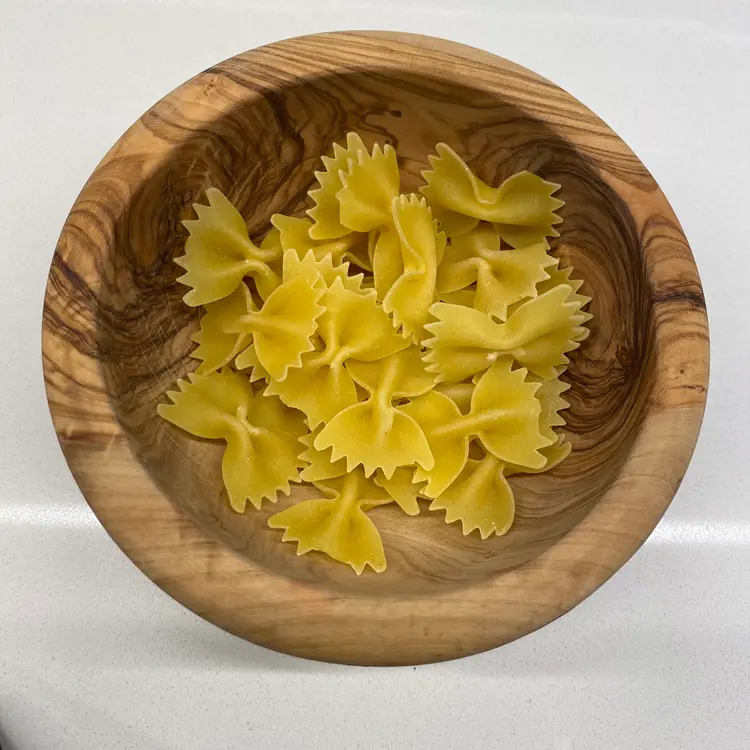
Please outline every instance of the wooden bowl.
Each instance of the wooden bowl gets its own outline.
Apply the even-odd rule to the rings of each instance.
[[[540,627],[573,607],[611,576],[650,534],[678,488],[698,436],[708,380],[708,334],[703,294],[691,251],[666,198],[638,159],[608,127],[568,93],[517,65],[474,49],[427,37],[367,32],[326,34],[287,40],[229,59],[184,84],[145,113],[112,148],[86,184],[63,227],[50,272],[43,323],[44,372],[52,416],[68,463],[91,508],[120,547],[154,582],[190,609],[230,632],[262,645],[304,657],[361,664],[407,664],[449,659],[498,646]],[[583,279],[594,316],[592,335],[571,359],[568,428],[575,450],[569,459],[550,474],[514,479],[518,519],[508,535],[483,541],[425,509],[413,520],[387,506],[372,512],[388,553],[388,572],[360,576],[316,553],[300,557],[265,521],[289,500],[238,516],[229,509],[218,472],[221,447],[191,438],[155,417],[165,390],[197,364],[189,356],[199,312],[184,305],[173,258],[182,253],[186,235],[181,225],[209,186],[219,187],[240,208],[253,237],[264,231],[273,212],[300,212],[321,156],[350,129],[360,132],[368,145],[386,140],[398,148],[405,192],[417,188],[429,153],[440,140],[453,146],[491,184],[527,168],[562,185],[565,223],[553,251]]]

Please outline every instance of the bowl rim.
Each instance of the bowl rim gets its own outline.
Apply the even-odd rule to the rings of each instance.
[[[651,533],[676,493],[696,444],[706,400],[709,352],[706,310],[697,269],[687,241],[664,195],[634,154],[608,126],[571,95],[527,69],[489,53],[446,40],[405,33],[360,31],[326,33],[287,39],[233,57],[188,80],[147,111],[113,146],[88,180],[66,220],[54,254],[45,297],[42,338],[45,385],[52,418],[65,458],[89,505],[114,541],[149,578],[183,605],[222,628],[264,647],[308,658],[354,664],[418,664],[482,652],[536,630],[576,606],[623,565]],[[654,314],[655,381],[641,427],[619,476],[581,522],[539,556],[515,569],[440,595],[391,598],[347,596],[274,575],[209,537],[164,497],[138,462],[107,398],[104,377],[96,356],[96,294],[117,212],[109,213],[110,224],[82,239],[79,222],[94,202],[107,201],[100,177],[124,157],[138,157],[143,165],[138,179],[123,175],[116,199],[130,194],[179,144],[158,138],[148,119],[189,110],[192,129],[205,126],[221,114],[215,107],[218,88],[248,99],[258,95],[242,87],[243,80],[256,75],[282,87],[319,74],[373,69],[403,69],[465,83],[502,96],[540,119],[585,154],[593,169],[619,194],[631,211],[641,236]],[[609,167],[602,156],[608,153],[630,164],[649,187],[644,191]],[[110,491],[123,470],[129,475],[127,493]],[[148,524],[132,523],[146,516]]]

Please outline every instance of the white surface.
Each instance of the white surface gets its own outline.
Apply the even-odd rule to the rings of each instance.
[[[750,12],[744,2],[538,1],[532,14],[495,0],[414,0],[274,2],[139,0],[120,2],[0,0],[0,277],[3,281],[0,381],[0,742],[4,750],[143,750],[237,748],[497,748],[579,750],[742,748],[748,747],[750,522],[747,446],[750,435],[747,380],[750,369],[746,305],[748,264]],[[374,27],[408,30],[452,38],[504,55],[550,78],[587,103],[633,147],[661,185],[682,221],[701,270],[709,307],[713,360],[709,405],[697,453],[675,502],[646,546],[610,582],[568,615],[533,635],[486,655],[419,669],[357,669],[311,663],[271,653],[229,636],[185,610],[138,572],[95,521],[67,469],[54,436],[44,396],[39,350],[42,299],[48,266],[59,230],[79,189],[105,151],[141,112],[183,80],[225,57],[281,37],[323,30]]]

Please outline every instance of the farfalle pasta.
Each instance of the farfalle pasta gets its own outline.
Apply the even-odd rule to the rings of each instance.
[[[401,260],[399,267],[400,272],[383,296],[383,309],[392,317],[394,326],[400,328],[403,335],[418,339],[423,328],[430,318],[430,307],[435,300],[438,259],[443,257],[446,240],[445,235],[437,230],[437,224],[425,202],[413,195],[400,197],[392,202],[393,227],[396,233]]]
[[[336,277],[326,291],[321,301],[325,310],[318,322],[318,333],[323,347],[321,351],[310,352],[303,357],[299,368],[289,370],[284,381],[271,381],[269,391],[279,396],[284,403],[302,411],[306,416],[311,429],[334,418],[338,413],[358,402],[355,381],[345,366],[347,361],[354,360],[366,362],[381,359],[392,353],[405,348],[408,344],[396,332],[386,313],[377,303],[374,290],[355,290],[344,285],[343,279]]]
[[[461,305],[436,302],[429,311],[438,321],[426,325],[432,337],[423,342],[428,350],[425,356],[429,369],[437,375],[438,380],[459,382],[486,369],[502,355],[509,355],[519,364],[545,379],[556,378],[558,367],[566,365],[568,361],[566,354],[580,346],[579,331],[586,318],[572,288],[565,284],[560,284],[524,302],[509,315],[506,322],[498,322],[484,312]]]
[[[541,405],[535,395],[541,384],[527,381],[525,369],[512,370],[512,360],[508,357],[497,361],[478,381],[472,392],[468,414],[463,414],[451,398],[436,390],[432,390],[401,408],[421,427],[425,435],[434,459],[433,467],[417,467],[413,481],[427,481],[423,494],[429,497],[437,497],[458,477],[469,457],[469,443],[472,438],[478,439],[484,448],[500,459],[536,469],[545,465],[545,457],[538,451],[555,440],[544,435],[539,429]]]
[[[315,348],[312,339],[317,330],[317,320],[326,310],[319,302],[325,291],[324,282],[316,268],[312,268],[309,272],[289,273],[287,269],[295,264],[296,254],[292,249],[285,254],[284,280],[269,296],[260,310],[250,310],[225,327],[227,331],[253,337],[254,355],[270,377],[278,381],[283,381],[290,368],[302,367],[301,356]],[[241,352],[236,359],[237,366],[242,369],[252,364]]]
[[[313,550],[321,551],[333,559],[348,564],[360,575],[368,564],[376,573],[386,570],[386,559],[380,534],[372,520],[366,514],[366,510],[392,502],[390,495],[365,475],[360,467],[350,472],[313,483],[324,497],[302,501],[277,514],[271,516],[268,523],[271,528],[284,529],[283,541],[296,541],[298,556]]]
[[[558,262],[547,252],[549,248],[546,242],[519,249],[500,250],[501,240],[494,226],[486,224],[458,237],[453,238],[440,266],[436,281],[437,291],[441,301],[450,302],[450,294],[459,292],[473,286],[472,307],[503,321],[507,320],[508,307],[523,299],[538,296],[537,286],[550,277],[547,269]]]
[[[191,306],[204,305],[222,299],[230,294],[248,277],[252,278],[261,297],[265,300],[279,284],[280,280],[272,266],[281,256],[280,248],[274,246],[258,247],[249,239],[247,228],[239,212],[220,191],[211,187],[205,192],[210,205],[194,204],[198,219],[183,222],[190,235],[186,243],[184,255],[175,259],[175,263],[186,271],[177,281],[192,288],[184,297],[185,303]]]
[[[333,143],[333,157],[322,156],[324,170],[314,172],[319,186],[310,191],[309,195],[316,205],[307,212],[313,222],[308,235],[315,240],[330,240],[345,236],[353,230],[341,223],[341,211],[338,194],[343,187],[342,174],[349,170],[351,164],[358,163],[360,153],[367,150],[359,135],[351,131],[346,137],[346,148],[337,143]]]
[[[357,572],[386,570],[386,553],[372,509],[392,503],[406,517],[419,514],[422,499],[468,534],[477,530],[482,539],[507,533],[515,518],[515,503],[510,476],[548,471],[566,458],[573,448],[563,433],[568,356],[588,336],[588,301],[570,267],[560,268],[547,239],[557,237],[562,201],[552,196],[560,186],[523,171],[494,186],[479,179],[454,149],[439,143],[419,195],[402,193],[397,153],[389,143],[369,145],[351,132],[316,173],[307,216],[275,214],[263,239],[253,242],[241,214],[217,188],[206,190],[208,205],[195,205],[198,219],[184,222],[189,234],[183,255],[174,261],[186,271],[177,281],[189,287],[184,302],[203,309],[191,354],[198,364],[157,409],[161,418],[198,437],[225,442],[221,471],[229,504],[238,513],[290,494],[293,482],[314,486],[317,496],[293,504],[268,518],[269,527],[283,530],[282,541],[296,542],[298,556],[315,550]]]
[[[199,437],[226,441],[226,447],[222,462],[222,474],[232,508],[239,513],[244,512],[247,500],[258,509],[265,498],[275,503],[278,492],[289,495],[291,482],[300,481],[299,435],[304,426],[294,413],[286,411],[282,404],[275,398],[254,393],[252,386],[243,374],[227,368],[203,377],[191,375],[188,380],[177,381],[178,390],[166,393],[172,403],[159,405],[158,413],[164,419]]]
[[[336,414],[315,439],[315,449],[332,448],[332,459],[346,458],[348,471],[361,464],[368,477],[378,468],[390,479],[397,468],[416,464],[424,469],[432,468],[434,459],[424,433],[407,412],[393,403],[399,399],[420,396],[431,389],[435,378],[426,370],[418,348],[410,347],[373,362],[350,361],[346,366],[354,381],[367,391],[368,397]]]
[[[545,181],[533,173],[520,172],[510,177],[497,187],[491,187],[475,176],[463,160],[447,144],[438,144],[436,148],[438,155],[429,158],[432,169],[422,173],[426,184],[421,190],[429,202],[439,206],[445,211],[483,221],[492,222],[501,238],[514,248],[527,247],[543,241],[545,237],[555,237],[560,235],[554,227],[563,220],[554,212],[565,204],[551,195],[561,188],[558,184]]]

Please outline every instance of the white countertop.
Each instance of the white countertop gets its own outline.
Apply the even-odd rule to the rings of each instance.
[[[501,0],[289,0],[130,0],[0,0],[0,278],[4,282],[0,372],[0,740],[3,750],[134,750],[267,748],[384,749],[391,748],[487,748],[581,750],[747,748],[750,741],[750,512],[748,470],[750,352],[746,309],[750,203],[750,10],[744,0],[631,0],[624,2],[542,0],[530,11]],[[701,270],[710,316],[713,361],[708,408],[698,449],[677,498],[647,544],[615,577],[571,613],[532,635],[485,655],[417,669],[361,669],[307,662],[266,651],[220,631],[163,594],[120,552],[95,519],[70,475],[55,438],[44,395],[39,346],[43,291],[57,235],[81,186],[107,149],[147,107],[182,81],[223,58],[279,38],[322,30],[380,27],[449,37],[506,56],[550,78],[586,103],[617,131],[653,172],[682,222]]]

